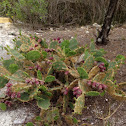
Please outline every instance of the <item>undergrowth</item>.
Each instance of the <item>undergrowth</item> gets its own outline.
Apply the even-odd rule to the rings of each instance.
[[[0,3],[0,16],[6,16],[11,18],[15,21],[19,21],[19,20],[25,23],[29,23],[36,26],[37,24],[41,25],[42,23],[47,25],[56,26],[63,25],[61,24],[67,25],[71,25],[75,24],[84,25],[91,24],[97,22],[98,24],[102,24],[109,4],[110,0],[71,0],[35,0],[37,1],[31,0],[1,0]],[[119,0],[113,21],[113,24],[121,23],[125,23],[126,15],[126,4],[125,0]]]
[[[46,40],[39,38],[36,36],[31,36],[29,37],[21,35],[18,39],[14,39],[15,44],[15,48],[12,49],[8,46],[4,48],[11,57],[10,59],[6,60],[2,57],[1,58],[2,65],[0,67],[0,89],[5,88],[7,91],[0,96],[0,107],[2,110],[6,110],[6,107],[9,107],[17,101],[24,102],[36,101],[37,106],[41,109],[40,113],[41,114],[34,119],[34,124],[39,125],[43,125],[47,126],[53,124],[61,126],[64,121],[69,125],[77,125],[77,119],[73,116],[76,114],[81,114],[85,106],[85,96],[98,96],[100,97],[107,93],[116,99],[121,100],[126,100],[126,94],[122,89],[126,82],[117,84],[114,77],[116,72],[120,65],[124,63],[125,57],[119,54],[114,61],[108,62],[104,57],[105,51],[102,49],[96,49],[93,41],[91,42],[89,48],[87,45],[83,47],[83,46],[80,47],[76,39],[74,38],[70,40],[62,40],[58,38],[51,40],[50,44],[46,44]],[[30,125],[30,123],[26,125]]]

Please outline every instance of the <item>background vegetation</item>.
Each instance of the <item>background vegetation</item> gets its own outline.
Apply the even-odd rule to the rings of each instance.
[[[25,22],[25,23],[38,24],[42,23],[47,24],[58,24],[69,24],[67,25],[74,24],[78,24],[83,25],[92,23],[96,22],[101,24],[103,21],[108,6],[109,0],[35,0],[37,1],[31,0],[2,0],[0,3],[0,15],[2,16],[6,16],[4,15],[11,17],[15,21],[19,20]],[[126,21],[126,4],[125,0],[120,0],[118,4],[117,11],[114,18],[114,22],[112,23],[122,23]]]

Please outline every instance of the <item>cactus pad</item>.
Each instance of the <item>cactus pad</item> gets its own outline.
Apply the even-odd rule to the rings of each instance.
[[[100,70],[98,66],[94,66],[90,71],[88,75],[89,76],[89,80],[90,79],[96,75]]]
[[[50,99],[46,96],[42,95],[38,101],[37,99],[37,104],[39,108],[46,110],[49,108],[50,104]]]
[[[84,107],[85,101],[85,96],[83,92],[76,100],[75,102],[74,113],[78,114],[82,114],[82,111]]]
[[[83,65],[83,67],[88,73],[94,65],[94,60],[93,56],[89,56],[86,60]]]
[[[39,51],[33,50],[27,53],[27,59],[30,60],[34,61],[39,59],[41,56]]]

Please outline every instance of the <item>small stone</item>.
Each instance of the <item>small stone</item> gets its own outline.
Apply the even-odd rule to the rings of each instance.
[[[54,31],[53,28],[50,28],[50,31]]]
[[[106,102],[108,102],[108,99],[105,99]]]
[[[98,38],[98,42],[101,42],[103,40],[100,38]]]
[[[86,31],[86,34],[89,34],[89,31]]]
[[[24,119],[20,119],[14,120],[13,124],[17,125],[15,124],[19,125],[17,124],[23,124],[25,120],[25,117]]]

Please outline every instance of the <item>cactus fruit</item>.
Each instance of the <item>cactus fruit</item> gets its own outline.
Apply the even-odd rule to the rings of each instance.
[[[69,73],[69,71],[65,71],[65,75],[68,75]]]
[[[87,83],[87,85],[98,91],[104,90],[103,91],[107,89],[107,85],[99,83],[100,82],[94,82],[90,80],[88,80]]]
[[[36,41],[38,41],[39,44],[42,40],[40,38]]]
[[[69,90],[66,86],[63,92],[64,95],[67,95]]]
[[[77,99],[82,93],[82,90],[78,87],[74,87],[73,90],[73,95],[76,95]]]
[[[104,63],[101,63],[97,66],[99,67],[101,72],[103,72],[107,69],[106,68]]]
[[[6,85],[8,88],[12,86],[12,84],[11,83],[7,83]]]

